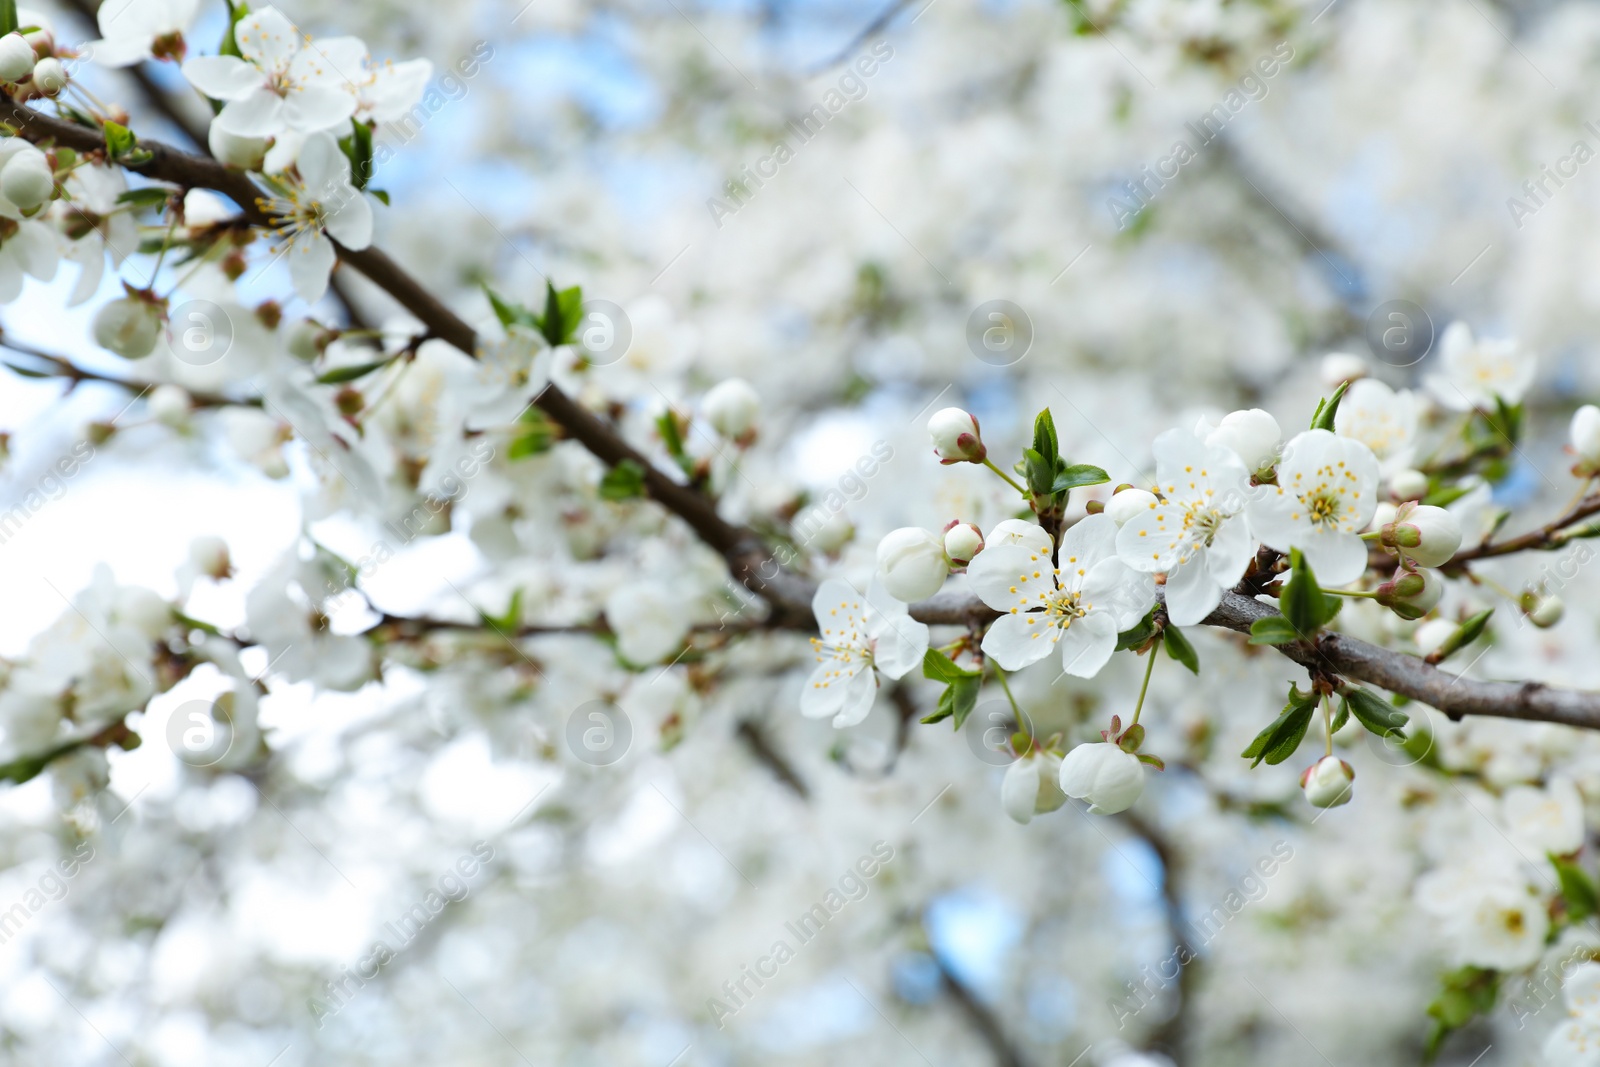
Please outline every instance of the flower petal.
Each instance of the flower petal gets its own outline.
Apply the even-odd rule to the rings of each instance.
[[[1091,569],[1103,561],[1117,558],[1117,523],[1108,514],[1090,515],[1078,522],[1063,534],[1058,556],[1063,576],[1063,588],[1076,589],[1077,585],[1065,579],[1068,574]]]
[[[1220,604],[1222,588],[1209,572],[1208,553],[1198,553],[1186,563],[1169,572],[1165,587],[1167,612],[1172,625],[1181,626],[1199,625]]]
[[[319,231],[295,239],[286,255],[291,279],[298,295],[309,304],[320,300],[327,290],[329,277],[336,263],[336,254],[331,242]]]
[[[354,113],[357,101],[353,93],[344,88],[325,85],[304,85],[284,99],[283,119],[291,128],[308,132],[333,129],[347,122]]]
[[[284,101],[276,93],[265,87],[259,87],[248,94],[234,99],[213,120],[225,132],[242,137],[269,137],[281,131],[283,125]]]
[[[1359,579],[1366,569],[1368,562],[1367,544],[1358,535],[1317,531],[1307,535],[1302,533],[1296,544],[1312,569],[1320,585],[1330,587],[1346,585]]]
[[[1035,615],[1033,626],[1028,623],[1029,616],[1025,614],[1006,614],[992,624],[982,643],[982,650],[1004,669],[1010,671],[1020,670],[1047,657],[1057,643],[1050,635],[1059,636],[1060,628],[1043,625],[1042,616]]]
[[[1062,654],[1063,669],[1069,674],[1085,678],[1094,677],[1110,659],[1117,644],[1118,626],[1111,612],[1095,611],[1074,621],[1066,630],[1059,642]]]
[[[837,646],[863,646],[865,638],[865,620],[864,601],[860,593],[848,583],[836,578],[830,578],[820,584],[812,602],[812,609],[825,643]]]
[[[1018,544],[1005,544],[986,548],[977,554],[968,566],[968,580],[971,587],[983,602],[995,610],[1006,611],[1021,605],[1039,592],[1051,593],[1055,588],[1055,580],[1048,562],[1049,554]],[[1033,576],[1036,570],[1042,575],[1037,580]]]
[[[1135,571],[1118,559],[1108,559],[1096,566],[1084,579],[1081,591],[1085,606],[1092,605],[1092,613],[1108,612],[1120,630],[1129,628],[1139,621],[1156,602],[1154,575]]]
[[[300,49],[302,34],[277,8],[269,5],[247,15],[235,25],[235,40],[244,59],[264,69],[286,70],[291,59]]]
[[[184,61],[181,67],[182,75],[200,92],[213,99],[230,101],[244,98],[265,86],[265,80],[259,70],[235,56],[197,56]],[[95,57],[98,61],[101,55],[97,52]]]
[[[373,229],[373,209],[363,193],[347,185],[344,190],[348,195],[332,208],[325,220],[327,232],[349,250],[360,250],[371,245]]]

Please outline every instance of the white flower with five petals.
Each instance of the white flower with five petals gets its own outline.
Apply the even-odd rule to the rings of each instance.
[[[310,304],[323,296],[337,257],[330,236],[351,250],[365,249],[371,242],[373,219],[371,205],[351,181],[349,160],[340,149],[331,134],[323,132],[308,137],[298,160],[299,181],[289,177],[273,180],[278,194],[261,200],[260,205],[269,216],[273,216],[286,245],[289,270],[296,292]]]
[[[1355,381],[1344,396],[1335,416],[1335,430],[1339,435],[1363,442],[1378,459],[1383,472],[1388,476],[1411,467],[1415,459],[1417,439],[1418,417],[1415,395],[1408,390],[1395,391],[1382,382],[1368,378]]]
[[[1439,365],[1442,373],[1429,376],[1426,381],[1428,388],[1444,406],[1456,411],[1493,410],[1497,397],[1512,405],[1519,403],[1536,375],[1537,360],[1513,339],[1475,339],[1466,324],[1458,321],[1447,327],[1439,342]]]
[[[184,61],[181,72],[202,94],[227,104],[213,121],[223,130],[238,137],[276,137],[290,130],[305,133],[335,128],[349,121],[358,106],[356,78],[363,77],[367,48],[358,38],[342,37],[312,41],[274,7],[268,5],[242,18],[235,26],[235,37],[241,56],[198,56]]]
[[[1134,571],[1117,557],[1117,524],[1104,514],[1086,517],[1062,536],[1060,549],[1053,563],[1049,547],[1025,544],[989,545],[974,558],[967,571],[974,592],[990,607],[1005,613],[989,629],[982,644],[983,651],[1007,670],[1018,670],[1041,660],[1059,647],[1064,671],[1080,677],[1093,677],[1113,655],[1119,633],[1137,623],[1155,603],[1154,578]]]
[[[1252,531],[1262,542],[1283,553],[1298,548],[1321,582],[1329,587],[1354,582],[1366,570],[1368,549],[1360,534],[1372,520],[1378,502],[1379,464],[1371,450],[1362,442],[1323,430],[1309,430],[1290,440],[1277,471],[1277,486],[1260,486],[1252,495],[1247,513]]]
[[[1153,444],[1161,500],[1146,506],[1145,515],[1127,520],[1117,535],[1117,550],[1122,560],[1133,569],[1146,573],[1166,572],[1165,598],[1170,621],[1177,626],[1197,625],[1219,605],[1223,591],[1232,588],[1242,578],[1256,550],[1243,516],[1249,477],[1243,462],[1231,448],[1218,444],[1206,445],[1188,430],[1174,429],[1161,434]]]
[[[842,728],[859,724],[871,710],[878,686],[877,674],[898,680],[921,663],[929,645],[929,627],[910,618],[905,605],[889,596],[875,581],[864,598],[847,582],[831,578],[821,584],[811,603],[821,636],[812,640],[818,664],[806,683],[800,699],[800,712],[808,718],[833,718],[833,726]]]

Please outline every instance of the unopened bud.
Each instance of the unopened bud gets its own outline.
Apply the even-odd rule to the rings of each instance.
[[[1325,809],[1340,806],[1348,802],[1351,798],[1354,772],[1350,765],[1334,756],[1324,756],[1302,774],[1301,785],[1306,799],[1312,806]]]
[[[1549,628],[1558,624],[1564,616],[1565,607],[1563,599],[1557,595],[1528,590],[1519,599],[1519,604],[1529,621],[1539,628]]]
[[[1420,471],[1413,469],[1404,469],[1393,474],[1389,480],[1389,489],[1394,498],[1399,501],[1412,501],[1422,499],[1428,492],[1429,485],[1427,476]]]
[[[1436,571],[1424,570],[1419,572],[1403,571],[1392,580],[1380,586],[1377,591],[1377,601],[1394,611],[1403,618],[1410,620],[1419,619],[1434,609],[1442,598],[1444,590],[1444,582]]]
[[[15,83],[26,77],[33,71],[36,61],[36,55],[31,45],[18,33],[9,33],[0,38],[0,80]]]
[[[936,412],[929,420],[928,429],[933,440],[935,452],[940,458],[941,463],[946,465],[961,462],[982,462],[987,455],[976,418],[960,408],[950,407]]]
[[[984,548],[983,532],[976,526],[969,523],[953,523],[945,530],[944,541],[945,552],[953,562],[962,564],[969,563],[976,554]]]
[[[1158,500],[1153,493],[1143,489],[1128,487],[1117,492],[1106,505],[1106,512],[1120,527],[1138,515],[1145,513],[1158,504]]]
[[[754,388],[740,378],[724,380],[708,392],[703,399],[702,408],[708,421],[718,433],[729,440],[740,441],[749,437],[755,429],[760,412],[760,398]]]
[[[92,326],[93,335],[99,345],[125,358],[134,359],[146,357],[153,351],[161,333],[163,318],[161,307],[149,300],[133,296],[126,296],[108,302],[96,313]]]
[[[1454,515],[1442,508],[1408,502],[1397,510],[1395,520],[1383,527],[1381,539],[1385,546],[1402,550],[1402,555],[1424,567],[1438,567],[1450,561],[1460,547],[1462,539],[1460,526]]]
[[[63,64],[55,57],[46,57],[39,60],[33,69],[32,75],[35,88],[45,96],[54,96],[67,86],[68,77]]]

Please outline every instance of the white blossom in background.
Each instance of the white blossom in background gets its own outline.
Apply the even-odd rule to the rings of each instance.
[[[1564,856],[1577,853],[1585,841],[1583,801],[1571,780],[1558,779],[1542,789],[1525,786],[1517,786],[1507,790],[1502,799],[1503,817],[1513,843],[1533,862],[1548,854]]]
[[[186,53],[185,35],[196,14],[199,0],[119,0],[101,4],[97,12],[98,27],[103,37],[86,45],[89,55],[95,61],[110,67],[123,67],[154,58],[182,61]]]
[[[1289,442],[1277,470],[1277,486],[1260,486],[1251,496],[1248,513],[1251,530],[1262,542],[1284,553],[1299,548],[1321,583],[1332,587],[1356,581],[1366,569],[1368,550],[1360,535],[1370,523],[1378,503],[1379,465],[1368,446],[1357,440],[1342,438],[1324,429],[1303,432]]]
[[[874,583],[865,597],[840,579],[825,579],[811,602],[821,636],[812,640],[817,665],[801,690],[800,713],[808,718],[831,718],[834,726],[841,729],[861,723],[870,711],[879,688],[879,674],[894,681],[920,666],[929,644],[929,627],[910,618],[905,606]]]
[[[1154,507],[1147,506],[1143,517],[1127,520],[1117,533],[1117,554],[1132,569],[1146,573],[1166,572],[1165,604],[1174,625],[1197,625],[1219,605],[1223,590],[1230,589],[1242,578],[1256,550],[1243,514],[1250,475],[1232,447],[1205,444],[1187,430],[1174,429],[1157,436],[1153,446],[1157,467],[1157,488],[1164,498]]]
[[[1416,884],[1415,894],[1419,906],[1434,917],[1447,952],[1458,965],[1514,970],[1534,963],[1541,955],[1550,923],[1547,904],[1519,869],[1491,864],[1486,858],[1470,866],[1441,868],[1424,875]]]
[[[1547,1067],[1590,1067],[1600,1056],[1600,964],[1587,959],[1573,968],[1563,982],[1562,997],[1569,1016],[1548,1035],[1542,1047]]]
[[[1004,613],[990,628],[983,641],[983,651],[1007,670],[1020,670],[1059,650],[1063,671],[1079,677],[1094,677],[1111,657],[1119,633],[1139,621],[1156,602],[1153,576],[1133,570],[1117,556],[1117,527],[1108,516],[1088,516],[1065,532],[1055,561],[1049,551],[1021,544],[990,546],[976,556],[967,570],[971,587],[988,606]]]
[[[1456,411],[1494,410],[1496,397],[1514,406],[1520,402],[1537,374],[1537,360],[1513,339],[1475,339],[1466,323],[1458,321],[1450,324],[1438,340],[1438,372],[1430,374],[1424,379],[1430,391],[1442,405]]]
[[[1335,433],[1357,440],[1366,445],[1376,457],[1384,474],[1390,476],[1413,465],[1416,455],[1418,415],[1415,395],[1408,390],[1397,391],[1374,378],[1354,381],[1343,398],[1335,416]]]

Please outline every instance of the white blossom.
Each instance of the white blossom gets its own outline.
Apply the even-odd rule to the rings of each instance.
[[[1418,416],[1415,395],[1408,390],[1395,391],[1382,382],[1372,379],[1362,379],[1353,383],[1343,398],[1335,415],[1335,430],[1339,435],[1357,440],[1366,445],[1378,459],[1382,471],[1389,475],[1412,466],[1416,455]]]
[[[339,127],[351,118],[357,106],[355,78],[363,73],[366,45],[351,36],[311,41],[273,5],[253,10],[235,25],[235,37],[241,56],[220,55],[191,57],[182,64],[183,75],[203,94],[227,104],[212,121],[230,134],[243,137],[276,137],[291,131],[309,133]]]
[[[1006,670],[1019,670],[1059,650],[1063,670],[1078,677],[1094,677],[1112,656],[1119,633],[1139,621],[1155,602],[1154,579],[1129,567],[1117,555],[1115,522],[1105,515],[1089,516],[1067,530],[1054,563],[1050,552],[1019,544],[991,545],[976,556],[967,570],[972,589],[989,607],[1005,613],[993,623],[983,641],[982,649]]]
[[[122,0],[122,2],[101,4],[96,15],[102,38],[88,44],[89,54],[95,61],[110,67],[123,67],[154,58],[183,60],[186,50],[184,36],[194,17],[199,0]]]
[[[1143,518],[1128,521],[1118,532],[1116,545],[1120,558],[1133,569],[1146,573],[1167,572],[1166,603],[1171,622],[1179,626],[1197,625],[1219,605],[1223,591],[1231,588],[1242,578],[1256,550],[1243,515],[1249,474],[1236,452],[1222,445],[1205,445],[1189,431],[1174,429],[1161,434],[1154,442],[1158,487],[1164,498],[1155,508],[1147,507]]]
[[[874,582],[865,598],[846,582],[830,578],[821,584],[811,603],[821,636],[812,639],[817,665],[801,691],[800,712],[808,718],[831,718],[836,728],[858,725],[870,712],[878,686],[878,674],[896,680],[920,665],[929,645],[929,627],[910,618],[905,607]]]
[[[1512,405],[1519,404],[1538,371],[1536,359],[1512,339],[1475,339],[1466,323],[1457,321],[1451,324],[1439,339],[1437,360],[1441,371],[1426,378],[1427,387],[1444,407],[1459,411],[1493,410],[1496,397]]]
[[[1512,840],[1533,860],[1548,854],[1563,856],[1578,852],[1585,840],[1583,802],[1571,780],[1557,779],[1541,789],[1525,786],[1515,786],[1507,790],[1502,799],[1503,816]]]
[[[263,209],[276,220],[296,292],[308,303],[315,303],[325,292],[337,258],[331,238],[353,250],[365,249],[372,241],[373,212],[363,193],[352,184],[349,161],[330,134],[319,133],[307,138],[298,160],[299,179],[279,179],[273,194],[263,200]]]
[[[1310,430],[1290,440],[1277,471],[1277,486],[1262,486],[1251,497],[1248,512],[1251,530],[1262,542],[1284,553],[1299,548],[1322,584],[1335,587],[1357,580],[1367,567],[1367,546],[1359,535],[1368,525],[1377,507],[1378,462],[1365,444],[1322,430]]]

